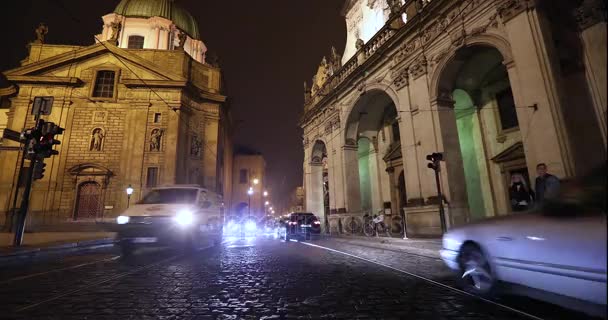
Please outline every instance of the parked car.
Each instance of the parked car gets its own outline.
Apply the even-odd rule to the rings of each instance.
[[[492,294],[499,283],[507,283],[523,289],[517,291],[526,294],[534,293],[534,297],[571,308],[605,316],[607,299],[607,262],[606,167],[594,171],[590,176],[581,179],[562,182],[559,197],[548,201],[538,209],[485,220],[450,230],[443,237],[442,259],[449,267],[457,272],[464,289],[470,292],[483,295]]]
[[[285,224],[285,231],[284,238],[287,242],[291,239],[309,240],[320,235],[321,231],[321,224],[317,217],[312,213],[291,213]]]
[[[123,254],[128,255],[139,245],[153,244],[158,245],[168,245],[192,247],[201,241],[212,240],[221,235],[221,225],[222,203],[221,196],[197,185],[174,185],[172,186],[153,188],[137,203],[126,209],[124,213],[117,217],[115,229]]]

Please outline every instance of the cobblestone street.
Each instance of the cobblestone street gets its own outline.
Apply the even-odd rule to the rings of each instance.
[[[221,245],[194,253],[176,255],[169,250],[141,252],[130,259],[123,259],[112,251],[67,258],[62,262],[48,262],[25,267],[4,269],[0,281],[1,317],[9,319],[302,319],[526,319],[526,316],[379,265],[327,249],[294,242],[254,238],[227,240]],[[367,254],[366,259],[376,252],[376,258],[394,258],[388,264],[399,263],[401,269],[440,281],[448,276],[440,262],[427,257],[399,255],[389,251],[350,247],[323,239],[312,244],[356,254]]]

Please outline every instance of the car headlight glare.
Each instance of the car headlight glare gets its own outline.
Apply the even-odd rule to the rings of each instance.
[[[175,222],[179,225],[182,226],[186,226],[191,225],[194,221],[194,216],[192,212],[188,210],[183,210],[178,213],[174,218]]]
[[[127,216],[118,216],[116,219],[117,224],[127,224],[129,222],[130,218]]]
[[[251,231],[256,231],[257,227],[255,222],[253,221],[247,221],[245,224],[245,230],[248,231],[253,232]]]

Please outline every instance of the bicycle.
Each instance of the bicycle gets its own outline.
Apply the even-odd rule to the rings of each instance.
[[[369,237],[374,236],[378,237],[381,233],[387,237],[392,237],[391,228],[384,223],[384,214],[381,213],[383,211],[380,211],[381,214],[377,215],[371,216],[367,214],[364,217],[364,225],[363,230],[365,235]]]

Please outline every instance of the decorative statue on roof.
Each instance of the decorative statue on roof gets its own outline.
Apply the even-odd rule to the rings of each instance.
[[[342,56],[338,53],[336,48],[332,45],[331,52],[330,61],[331,73],[332,75],[336,73],[341,67],[341,62]]]
[[[178,35],[177,33],[179,43],[177,47],[175,48],[176,50],[179,49],[184,50],[184,46],[187,38],[185,32],[182,31],[178,31]]]
[[[310,99],[311,93],[309,89],[308,90],[308,85],[306,81],[304,81],[304,101],[306,102]]]
[[[391,13],[391,17],[396,16],[394,15],[399,15],[401,10],[402,5],[402,1],[400,0],[390,0],[391,2],[390,7]]]
[[[110,24],[110,27],[112,32],[109,41],[114,42],[112,43],[117,44],[119,34],[121,30],[122,26],[123,25],[119,22],[115,21]]]
[[[40,23],[38,27],[35,30],[36,36],[36,40],[33,42],[36,43],[43,44],[45,41],[45,37],[47,33],[48,35],[48,28],[44,23]]]
[[[358,38],[355,43],[355,46],[357,50],[359,50],[363,48],[364,46],[364,41],[362,39]]]

